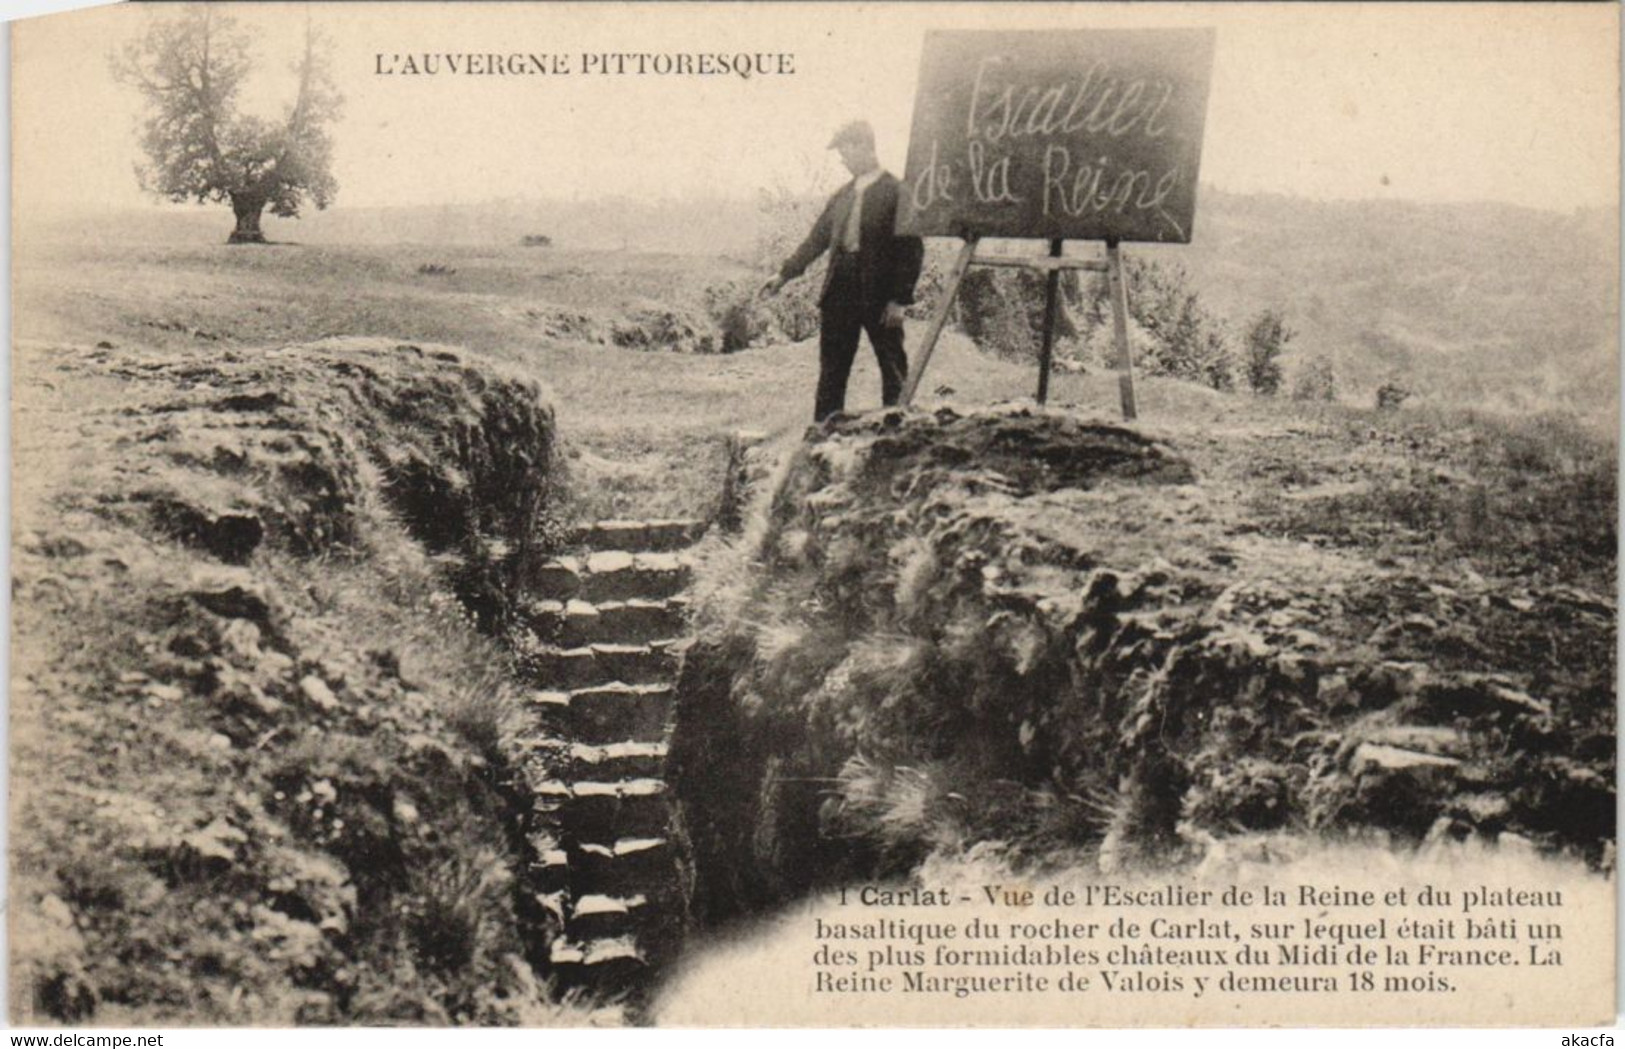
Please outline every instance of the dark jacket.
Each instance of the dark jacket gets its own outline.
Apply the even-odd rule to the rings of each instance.
[[[923,241],[918,237],[897,235],[894,231],[900,181],[884,171],[866,190],[861,213],[857,265],[862,304],[867,309],[877,309],[889,302],[911,305],[923,262]],[[781,267],[780,276],[785,282],[798,276],[821,254],[831,248],[838,231],[844,228],[854,197],[855,180],[848,182],[831,197],[807,238]],[[826,307],[831,288],[832,267],[827,269],[818,305]]]

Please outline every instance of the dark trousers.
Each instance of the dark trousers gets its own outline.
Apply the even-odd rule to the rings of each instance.
[[[837,269],[821,310],[820,335],[820,370],[815,403],[815,421],[821,421],[844,408],[846,388],[857,351],[860,332],[866,332],[881,372],[883,405],[898,403],[908,370],[901,326],[892,329],[882,324],[885,303],[866,305],[862,303],[854,273],[849,277]]]

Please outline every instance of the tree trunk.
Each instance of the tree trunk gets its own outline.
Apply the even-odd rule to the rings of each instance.
[[[231,197],[232,206],[236,219],[236,225],[228,239],[228,244],[267,243],[260,225],[261,215],[266,204],[265,198],[259,196],[239,194]]]

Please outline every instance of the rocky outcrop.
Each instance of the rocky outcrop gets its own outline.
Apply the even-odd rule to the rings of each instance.
[[[699,639],[683,665],[669,766],[697,873],[693,909],[703,919],[783,898],[831,878],[905,872],[929,852],[992,843],[1031,863],[1084,854],[1107,869],[1196,853],[1203,842],[1243,832],[1382,833],[1417,843],[1432,836],[1517,835],[1608,863],[1613,833],[1612,612],[1605,602],[1422,561],[1316,544],[1270,529],[1253,502],[1207,485],[1177,444],[1063,412],[1008,407],[969,414],[886,411],[813,429],[741,549],[704,567],[698,587]],[[1560,623],[1564,646],[1541,651],[1536,642]]]
[[[172,394],[128,409],[134,432],[122,440],[145,447],[139,463],[109,503],[145,511],[157,529],[220,559],[242,564],[266,538],[293,555],[310,556],[357,548],[369,498],[380,496],[429,552],[454,562],[458,593],[476,614],[494,622],[507,615],[504,578],[535,544],[550,490],[558,490],[562,475],[552,411],[534,384],[470,361],[454,350],[348,338],[297,347],[220,353],[202,364],[192,358],[144,359],[125,353],[105,355],[110,374],[172,389]]]
[[[526,959],[546,927],[521,890],[525,854],[504,735],[522,702],[504,650],[475,628],[499,629],[514,616],[510,580],[541,541],[559,486],[553,413],[543,388],[459,351],[375,340],[334,340],[303,346],[197,354],[64,346],[23,346],[16,361],[19,516],[13,559],[13,898],[19,917],[11,964],[14,1015],[43,1023],[538,1023],[553,1009]]]

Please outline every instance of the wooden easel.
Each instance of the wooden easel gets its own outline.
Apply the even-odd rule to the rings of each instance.
[[[1106,239],[1104,259],[1063,258],[1063,240],[1051,239],[1048,256],[976,256],[977,235],[970,234],[956,257],[944,296],[932,317],[919,357],[911,370],[900,400],[903,405],[911,403],[936,345],[965,274],[971,265],[1036,269],[1047,272],[1046,299],[1036,400],[1043,405],[1047,400],[1053,352],[1054,327],[1059,306],[1059,283],[1062,270],[1081,270],[1106,273],[1113,313],[1114,333],[1122,415],[1126,421],[1138,417],[1131,354],[1128,341],[1126,284],[1118,240]]]

